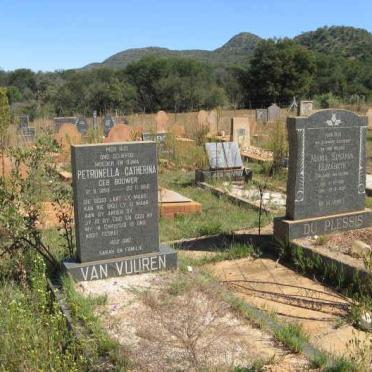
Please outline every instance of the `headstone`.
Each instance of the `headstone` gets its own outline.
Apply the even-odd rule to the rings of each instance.
[[[268,120],[268,110],[266,109],[256,109],[256,121],[261,123],[266,124]]]
[[[212,135],[218,135],[218,114],[216,110],[213,110],[208,113],[208,117],[207,119],[209,127],[209,134]]]
[[[338,231],[372,226],[372,211],[365,208],[367,118],[345,110],[324,110],[315,113],[308,117],[288,118],[287,122],[289,143],[289,157],[287,191],[286,219],[275,219],[274,228],[276,236],[282,240],[314,235],[321,235]]]
[[[105,143],[122,142],[131,140],[131,136],[130,129],[128,125],[120,124],[118,124],[113,127],[110,130],[106,138],[105,139]]]
[[[88,125],[86,119],[82,117],[81,117],[77,119],[76,125],[78,130],[80,134],[85,135],[87,134],[88,130]]]
[[[58,117],[54,118],[54,128],[56,132],[58,132],[62,125],[67,124],[71,124],[75,125],[77,120],[77,118],[75,117]]]
[[[98,128],[97,123],[97,112],[95,109],[93,112],[93,129],[96,130]]]
[[[107,138],[107,136],[111,129],[112,128],[115,126],[115,122],[111,115],[106,114],[104,118],[104,134]]]
[[[275,104],[275,103],[270,106],[269,106],[267,110],[268,116],[268,120],[269,122],[273,122],[279,120],[280,118],[280,107]]]
[[[204,127],[208,126],[208,112],[204,110],[200,110],[197,115],[197,120],[199,128],[200,127]]]
[[[372,129],[372,108],[371,108],[369,109],[368,110],[366,114],[368,119],[368,128],[371,129]]]
[[[33,127],[22,127],[21,130],[21,135],[25,143],[33,143],[35,139],[36,135],[36,129]]]
[[[238,143],[240,149],[248,147],[251,145],[250,140],[250,125],[249,118],[247,117],[233,117],[231,120],[231,136],[230,141]]]
[[[210,169],[219,169],[242,168],[243,166],[240,151],[236,142],[222,142],[214,143],[206,143],[205,146],[209,162]]]
[[[176,252],[168,247],[159,244],[158,217],[158,195],[156,143],[130,142],[125,143],[72,146],[72,165],[76,237],[78,262],[64,262],[65,269],[78,281],[87,281],[174,268],[177,266]]]
[[[167,131],[167,125],[169,121],[169,115],[164,111],[159,111],[156,115],[155,119],[156,123],[157,132],[161,132],[162,133]]]
[[[298,116],[308,116],[312,114],[313,112],[313,101],[307,100],[301,100],[298,107]]]
[[[155,141],[160,144],[164,144],[166,142],[167,134],[169,134],[165,132],[163,133],[158,133],[144,132],[142,135],[142,140],[145,141]]]
[[[19,118],[19,127],[20,129],[24,128],[28,128],[29,126],[29,116],[27,115],[20,115]]]
[[[67,124],[63,124],[60,128],[56,136],[56,139],[59,144],[62,148],[64,152],[68,151],[69,153],[70,149],[71,144],[80,144],[81,142],[81,135],[77,129],[76,125],[74,124],[69,123]]]

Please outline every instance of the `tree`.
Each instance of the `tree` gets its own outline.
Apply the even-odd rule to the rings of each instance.
[[[0,141],[2,161],[2,174],[4,178],[5,172],[5,160],[4,156],[6,144],[6,138],[7,130],[9,126],[10,122],[10,109],[8,101],[7,92],[6,88],[0,88]]]
[[[315,61],[313,52],[309,51],[295,42],[288,39],[278,40],[266,40],[259,43],[254,53],[249,71],[249,76],[246,88],[249,92],[249,99],[255,107],[262,106],[266,106],[274,102],[289,102],[293,96],[305,96],[308,94],[315,71]]]

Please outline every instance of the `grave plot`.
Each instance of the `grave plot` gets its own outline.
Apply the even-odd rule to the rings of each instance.
[[[281,370],[300,371],[308,368],[309,362],[303,355],[292,353],[285,347],[279,344],[269,332],[257,328],[254,323],[243,318],[224,298],[224,293],[218,288],[196,272],[189,274],[172,273],[158,274],[146,274],[129,278],[108,279],[104,281],[84,282],[78,286],[78,291],[83,297],[94,296],[106,296],[105,304],[95,306],[95,312],[112,338],[117,341],[125,351],[131,362],[133,370],[169,371],[174,370],[232,370],[236,368],[264,367],[273,371]]]

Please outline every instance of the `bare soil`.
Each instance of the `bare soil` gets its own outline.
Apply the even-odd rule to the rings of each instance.
[[[110,279],[102,281],[86,282],[78,284],[78,291],[85,296],[107,295],[106,305],[97,306],[96,311],[111,336],[116,339],[127,351],[134,364],[133,370],[138,371],[211,370],[229,371],[237,367],[248,367],[259,361],[265,362],[265,370],[274,371],[301,371],[308,368],[308,361],[301,355],[291,354],[275,342],[271,335],[254,327],[234,312],[228,304],[221,300],[217,289],[209,287],[199,280],[196,272],[185,274],[165,272],[161,273]]]

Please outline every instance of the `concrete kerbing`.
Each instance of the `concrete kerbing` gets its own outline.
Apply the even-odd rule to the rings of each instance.
[[[196,184],[201,187],[210,191],[217,196],[224,196],[228,198],[228,200],[237,205],[240,206],[251,209],[257,210],[261,209],[256,205],[243,198],[234,195],[221,189],[204,182],[199,182],[201,183]],[[262,211],[266,213],[272,213],[270,209],[266,209],[265,207],[262,207]]]

